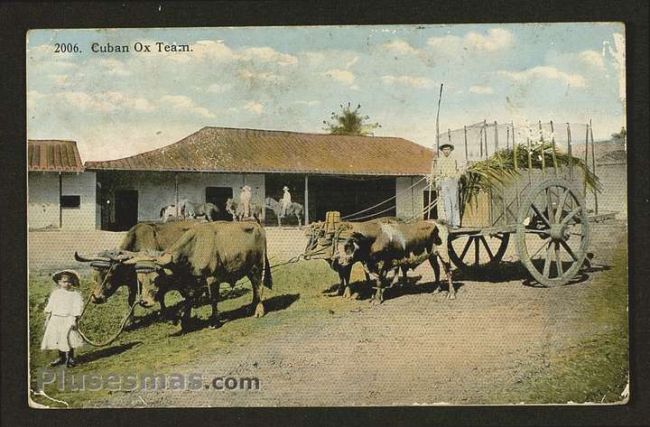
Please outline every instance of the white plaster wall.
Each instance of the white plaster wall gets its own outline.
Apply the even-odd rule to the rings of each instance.
[[[423,192],[427,182],[423,180],[412,188],[408,188],[421,179],[421,177],[396,177],[396,216],[403,219],[409,219],[416,215],[420,215],[424,208]]]
[[[48,172],[29,172],[28,177],[28,224],[30,229],[59,227],[59,182],[58,173]]]
[[[188,199],[193,202],[205,202],[206,187],[232,187],[234,200],[239,201],[240,187],[246,184],[251,186],[253,194],[253,203],[263,206],[265,190],[264,175],[260,174],[243,174],[197,173],[178,173],[178,200]],[[130,188],[138,191],[138,221],[156,221],[160,219],[160,209],[164,206],[176,203],[174,173],[163,174],[155,179],[145,173],[136,175]]]
[[[94,229],[99,227],[96,221],[96,176],[95,172],[87,171],[79,174],[73,173],[64,173],[62,180],[62,195],[80,195],[80,208],[62,208],[62,229]]]

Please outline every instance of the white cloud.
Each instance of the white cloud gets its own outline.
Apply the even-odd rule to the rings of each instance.
[[[155,106],[145,98],[139,97],[133,97],[117,91],[110,91],[94,93],[89,93],[81,91],[68,91],[55,94],[54,97],[65,102],[70,106],[82,111],[113,112],[119,110],[132,110],[144,112],[150,112],[155,110]]]
[[[203,107],[197,106],[191,98],[187,96],[181,95],[165,95],[160,98],[161,103],[174,109],[180,111],[196,114],[202,117],[209,118],[214,118],[215,116],[207,109]]]
[[[383,43],[382,48],[392,53],[405,55],[412,54],[417,54],[418,50],[412,47],[408,42],[398,39],[384,44]]]
[[[262,113],[264,109],[264,106],[260,103],[256,101],[250,101],[244,105],[244,109],[245,109],[258,115]]]
[[[226,84],[221,84],[215,83],[210,85],[209,85],[206,90],[207,92],[212,93],[223,93],[229,90],[230,89],[230,85]],[[203,88],[199,89],[203,91]]]
[[[397,76],[389,75],[385,75],[380,78],[384,84],[393,85],[400,85],[412,87],[417,88],[429,88],[433,86],[433,80],[423,77],[405,75]]]
[[[588,65],[592,66],[601,71],[605,69],[604,61],[602,54],[593,50],[586,50],[579,53],[578,58],[584,63]]]
[[[353,73],[347,70],[337,69],[330,69],[324,73],[324,75],[346,85],[352,85],[354,82],[356,77]]]
[[[242,51],[241,58],[245,60],[257,60],[265,62],[274,62],[283,66],[290,65],[294,65],[298,63],[298,58],[292,55],[279,52],[269,47],[254,47],[245,49]]]
[[[487,35],[474,32],[468,32],[464,37],[449,35],[438,37],[432,37],[427,40],[427,45],[434,49],[435,53],[451,55],[452,54],[459,54],[464,50],[490,52],[494,52],[510,48],[513,44],[513,37],[511,32],[507,30],[499,28],[492,28],[487,31]]]
[[[468,33],[465,37],[465,41],[468,46],[475,49],[480,50],[490,51],[490,52],[508,48],[512,45],[513,41],[512,33],[507,30],[499,28],[492,28],[494,29],[489,29],[487,35],[483,35],[478,33],[472,32]]]
[[[299,100],[294,102],[295,104],[302,105],[311,106],[320,105],[321,102],[317,100],[308,100],[310,101],[303,100]]]
[[[285,79],[284,77],[273,73],[267,72],[254,72],[248,69],[242,69],[238,72],[238,76],[243,80],[251,84],[256,82],[273,83],[278,83],[284,81]]]
[[[107,75],[123,76],[127,76],[132,73],[127,69],[125,64],[122,61],[114,59],[101,59],[97,62],[100,66],[107,69]]]
[[[557,80],[564,84],[574,87],[586,87],[586,80],[581,74],[572,74],[566,73],[554,67],[548,66],[538,66],[522,71],[509,71],[503,70],[496,72],[500,75],[517,82],[527,82],[537,80]]]
[[[494,93],[494,92],[493,88],[489,86],[478,85],[474,85],[469,88],[469,92],[471,93],[480,94],[490,94]]]

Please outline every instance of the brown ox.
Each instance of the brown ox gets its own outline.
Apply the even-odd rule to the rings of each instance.
[[[389,273],[393,272],[395,281],[397,277],[397,269],[401,267],[414,268],[428,259],[434,271],[437,291],[439,285],[440,273],[438,258],[442,261],[447,277],[449,290],[448,298],[455,299],[455,294],[451,274],[451,265],[448,257],[447,246],[448,232],[444,225],[437,224],[433,221],[420,221],[412,224],[400,223],[377,224],[380,230],[377,234],[374,229],[369,233],[358,229],[337,248],[336,259],[341,266],[350,266],[358,261],[362,262],[367,273],[375,283],[376,291],[373,301],[382,302],[384,289],[387,284]]]
[[[154,257],[139,254],[124,262],[135,266],[138,281],[142,287],[141,306],[150,307],[160,298],[161,284],[171,281],[180,289],[185,298],[181,326],[186,330],[191,316],[191,308],[196,299],[207,289],[210,297],[212,308],[211,322],[213,327],[220,326],[218,314],[219,284],[225,282],[233,286],[241,278],[248,277],[253,287],[253,300],[251,306],[256,317],[264,316],[264,308],[262,300],[262,284],[271,289],[272,283],[271,272],[266,251],[266,236],[263,227],[254,221],[236,222],[216,222],[197,225],[188,231],[161,255]]]
[[[354,262],[348,263],[344,265],[339,262],[339,258],[336,254],[336,248],[340,242],[345,240],[335,234],[332,238],[337,241],[328,241],[324,248],[319,242],[320,241],[327,238],[322,222],[312,223],[305,233],[309,238],[305,252],[306,254],[315,253],[316,257],[325,259],[331,268],[338,273],[340,281],[337,291],[338,295],[341,295],[346,298],[351,298],[350,280],[351,272]],[[349,222],[343,221],[336,224],[337,230],[340,230],[342,235],[359,234],[365,236],[370,239],[376,239],[381,233],[381,224],[386,224],[399,223],[400,219],[393,217],[384,217],[367,221],[359,222]],[[403,265],[402,270],[403,277],[406,277],[407,271],[409,267]],[[366,273],[366,283],[370,280],[367,270]],[[328,245],[332,245],[332,249],[325,247]]]
[[[197,222],[185,221],[160,224],[154,223],[138,223],[129,230],[123,239],[118,249],[113,251],[105,251],[93,256],[81,256],[75,252],[75,259],[80,262],[89,262],[93,270],[92,278],[94,285],[91,297],[92,302],[97,304],[104,303],[121,286],[127,286],[129,291],[128,300],[129,306],[133,305],[138,293],[138,287],[135,269],[133,265],[123,264],[123,260],[129,256],[124,256],[124,252],[136,252],[148,250],[155,251],[161,251],[169,247],[187,231],[199,223]],[[164,297],[161,297],[161,312],[165,312]]]

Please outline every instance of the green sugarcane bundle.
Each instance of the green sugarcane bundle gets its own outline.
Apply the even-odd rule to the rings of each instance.
[[[460,196],[461,206],[464,207],[468,204],[475,203],[480,192],[488,192],[500,186],[504,186],[512,179],[519,176],[521,169],[527,170],[529,163],[528,145],[518,144],[516,149],[510,148],[499,150],[487,159],[471,164],[460,178]],[[555,159],[553,159],[553,143],[536,144],[530,147],[530,157],[532,169],[542,169],[543,164],[548,168],[556,162],[558,167],[567,167],[571,164],[582,171],[586,184],[594,191],[601,192],[601,185],[598,178],[587,166],[584,161],[559,150],[555,147]]]

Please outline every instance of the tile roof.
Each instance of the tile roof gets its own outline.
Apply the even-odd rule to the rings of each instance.
[[[85,163],[86,169],[122,170],[189,171],[245,173],[298,173],[352,175],[424,175],[429,173],[433,152],[429,149],[402,138],[392,137],[366,137],[264,130],[211,127],[205,127],[171,145],[122,159],[106,161],[89,161]]]
[[[35,171],[62,172],[82,172],[84,169],[75,141],[61,140],[28,140],[28,171]]]

